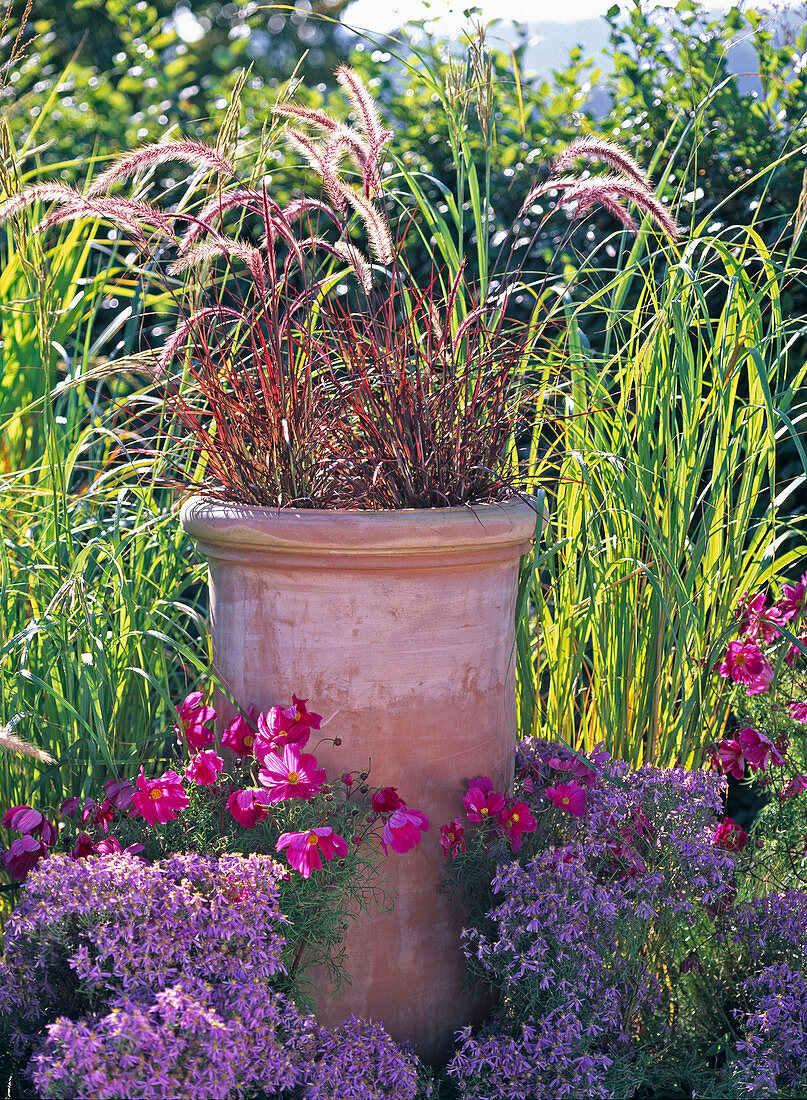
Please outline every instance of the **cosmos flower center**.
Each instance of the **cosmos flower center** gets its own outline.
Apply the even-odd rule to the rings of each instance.
[[[561,801],[563,805],[568,805],[569,803],[569,798],[567,797],[563,797]]]
[[[488,815],[489,811],[487,807],[482,807],[480,810],[480,816],[484,816]]]
[[[158,788],[153,788],[150,792],[150,797],[155,800],[161,799],[162,795],[162,791]]]
[[[513,813],[511,817],[511,821],[515,823],[519,821],[519,816],[517,813]]]
[[[292,771],[288,773],[287,782],[291,784],[295,784],[299,782],[299,775],[296,771]]]
[[[254,736],[246,736],[243,741],[245,747],[250,748],[254,743]]]
[[[307,839],[307,843],[312,846],[316,846],[319,842],[319,837],[315,834],[311,834]]]

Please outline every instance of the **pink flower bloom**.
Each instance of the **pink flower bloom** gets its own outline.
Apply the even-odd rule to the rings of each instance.
[[[98,841],[94,847],[95,854],[99,855],[114,854],[119,854],[123,851],[120,842],[113,836],[108,836]],[[138,850],[143,850],[143,845],[137,845]],[[126,851],[131,851],[134,846],[129,846]]]
[[[766,604],[766,593],[762,591],[749,597],[746,593],[735,612],[735,616],[738,620],[738,631],[748,638],[757,639],[763,642],[775,641],[780,635],[777,625],[783,621],[779,605],[774,604],[770,609]]]
[[[0,825],[5,829],[12,829],[24,834],[30,834],[40,839],[43,844],[49,847],[55,845],[58,835],[56,829],[50,821],[39,811],[27,806],[17,806],[9,809],[5,814]]]
[[[748,834],[730,818],[725,818],[717,826],[714,836],[714,842],[716,846],[728,851],[737,852],[744,848],[748,839]]]
[[[788,648],[784,659],[787,664],[792,666],[796,660],[805,659],[805,653],[794,644],[791,643]],[[807,632],[803,632],[797,636],[799,641],[804,648],[807,649]]]
[[[3,863],[8,873],[16,880],[23,881],[34,866],[49,853],[47,846],[30,833],[27,833],[20,838],[13,841],[8,849],[2,853]]]
[[[792,700],[789,703],[789,709],[791,717],[793,720],[803,724],[807,724],[807,702],[796,702]]]
[[[205,724],[215,719],[216,715],[214,708],[203,704],[203,693],[195,692],[188,695],[180,706],[176,708],[181,724],[174,727],[174,731],[180,741],[186,741],[189,748],[194,749],[201,749],[213,743],[213,731]]]
[[[783,597],[776,606],[783,621],[788,622],[801,616],[805,609],[805,594],[807,590],[807,571],[796,585],[783,584]]]
[[[88,833],[82,832],[77,838],[76,843],[70,854],[70,858],[74,860],[85,858],[96,853],[95,845]]]
[[[391,812],[401,808],[405,808],[406,804],[397,793],[397,789],[393,787],[386,787],[380,789],[373,794],[371,801],[372,810],[377,813],[382,813]]]
[[[755,770],[765,771],[772,762],[777,767],[784,763],[784,757],[777,746],[764,734],[749,727],[740,730],[737,734],[737,740],[746,759]]]
[[[769,691],[773,676],[773,669],[756,643],[750,640],[729,642],[727,653],[718,667],[719,674],[729,678],[734,682],[745,685],[747,694],[759,694]]]
[[[210,785],[215,782],[223,767],[223,761],[213,748],[201,751],[190,760],[185,770],[185,777],[199,785]]]
[[[73,818],[81,805],[82,800],[76,795],[62,801],[59,808],[59,813],[63,816]]]
[[[301,748],[308,742],[311,729],[320,729],[321,716],[308,711],[306,707],[307,700],[302,700],[293,694],[293,705],[286,708],[273,707],[267,713],[258,715],[258,737],[254,750],[256,757],[261,760],[267,753],[277,751],[286,744],[294,744]]]
[[[550,758],[547,763],[550,768],[571,773],[571,777],[583,786],[592,786],[596,784],[598,777],[596,769],[587,765],[584,761],[578,758],[562,759],[556,755]]]
[[[479,777],[469,783],[469,789],[463,798],[463,802],[469,821],[481,821],[486,819],[495,818],[504,810],[506,802],[504,794],[493,790],[493,783],[486,777]]]
[[[742,750],[736,740],[724,740],[718,744],[716,762],[724,773],[733,775],[738,780],[743,778],[744,772],[744,762]]]
[[[270,803],[278,802],[288,798],[298,798],[309,799],[320,789],[327,779],[325,770],[317,767],[316,757],[311,754],[301,753],[295,744],[284,745],[280,755],[271,752],[264,758],[263,765],[258,774],[259,781],[268,791]]]
[[[382,847],[386,855],[389,846],[397,853],[402,854],[419,844],[421,839],[420,832],[428,831],[429,825],[427,817],[421,813],[403,807],[394,811],[385,823],[382,835]]]
[[[136,789],[134,783],[128,780],[115,780],[111,779],[104,782],[103,786],[106,792],[106,797],[116,808],[119,812],[124,812],[131,807],[134,794]]]
[[[312,871],[321,869],[323,857],[327,862],[335,857],[345,858],[347,851],[347,842],[330,827],[323,827],[296,833],[284,833],[279,838],[275,847],[278,852],[286,848],[288,863],[305,878],[310,877]]]
[[[461,851],[465,851],[464,828],[460,817],[456,817],[453,821],[446,825],[441,826],[440,831],[440,842],[445,856],[453,858]]]
[[[165,771],[158,779],[146,780],[142,764],[136,784],[136,791],[132,799],[133,813],[142,817],[151,825],[175,820],[179,812],[188,806],[189,800],[182,784],[181,778],[172,770]]]
[[[807,775],[799,775],[789,781],[780,793],[779,798],[783,800],[796,795],[807,789]]]
[[[574,780],[567,784],[559,784],[555,787],[548,787],[545,792],[546,796],[554,806],[577,817],[581,817],[585,813],[586,801],[585,792]]]
[[[519,851],[522,846],[522,834],[536,831],[537,825],[529,810],[528,806],[523,802],[515,802],[499,815],[499,823],[503,830],[510,840],[512,851]]]
[[[252,755],[257,734],[256,727],[255,707],[250,707],[248,717],[238,713],[221,735],[222,745],[229,749],[241,758]]]
[[[230,796],[227,802],[227,808],[235,820],[245,828],[250,829],[254,827],[258,821],[264,820],[267,816],[265,807],[266,792],[261,788],[249,788],[249,789],[234,791]]]

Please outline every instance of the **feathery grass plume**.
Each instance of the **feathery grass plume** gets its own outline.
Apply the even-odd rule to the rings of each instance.
[[[213,230],[211,222],[222,218],[227,211],[238,208],[262,215],[261,196],[259,192],[251,188],[237,187],[229,191],[222,192],[196,214],[192,223],[179,242],[179,252],[184,253],[203,235]]]
[[[202,143],[186,140],[179,142],[169,142],[149,145],[133,152],[124,154],[92,183],[85,193],[85,197],[89,198],[106,193],[114,184],[127,179],[139,170],[172,160],[177,160],[189,164],[196,169],[205,168],[218,171],[229,176],[235,176],[235,169],[231,162],[216,150]]]
[[[384,127],[376,107],[375,101],[354,69],[342,64],[336,71],[336,79],[354,105],[364,134],[375,158],[379,156],[381,150],[393,135],[393,131]]]
[[[382,211],[363,195],[348,186],[339,179],[338,184],[346,200],[355,210],[361,219],[365,227],[372,252],[380,264],[391,264],[394,256],[394,246],[388,222]]]
[[[261,299],[267,296],[266,267],[260,250],[249,244],[227,237],[217,235],[216,240],[197,244],[180,255],[168,268],[168,273],[174,275],[179,274],[193,266],[223,256],[229,260],[238,259],[248,268]]]
[[[572,167],[575,159],[600,160],[616,172],[631,179],[644,188],[651,188],[648,176],[631,155],[617,144],[602,138],[587,136],[573,140],[570,144],[556,159],[553,165],[553,173],[557,174],[565,172]]]
[[[680,228],[664,206],[649,188],[616,173],[611,173],[605,176],[592,176],[581,178],[571,176],[551,177],[532,188],[522,207],[522,215],[539,196],[559,190],[562,194],[561,205],[574,201],[578,203],[577,215],[582,214],[598,204],[607,205],[610,212],[615,213],[614,207],[619,204],[620,199],[632,202],[651,218],[672,242],[680,236]],[[624,226],[635,229],[635,222],[631,219],[627,222],[624,214],[615,214]]]
[[[13,755],[26,756],[51,765],[56,763],[56,759],[44,750],[13,734],[14,726],[26,716],[17,713],[0,731],[0,753],[9,753]]]
[[[157,227],[167,235],[172,235],[172,218],[149,204],[130,200],[96,198],[88,200],[81,195],[76,203],[55,211],[42,220],[36,227],[36,232],[42,233],[54,226],[69,220],[96,217],[108,221],[133,234],[141,245],[146,245],[145,226]]]
[[[344,233],[344,226],[331,206],[317,199],[303,197],[288,203],[283,209],[283,214],[286,220],[290,224],[299,219],[314,212],[323,214],[332,222],[340,234]]]
[[[6,198],[0,205],[0,226],[11,217],[38,202],[56,203],[64,205],[71,205],[82,201],[82,195],[78,190],[65,184],[53,183],[45,183],[31,186]]]
[[[365,292],[369,294],[372,289],[372,269],[366,258],[357,247],[348,242],[343,240],[332,242],[320,237],[311,237],[300,241],[300,247],[324,250],[332,255],[349,263],[355,273]]]
[[[324,146],[316,143],[300,131],[286,126],[285,133],[290,144],[300,152],[314,171],[318,173],[322,179],[326,190],[336,210],[343,215],[347,212],[346,200],[339,186],[338,172],[341,161],[347,153],[346,147],[340,143],[329,144]]]

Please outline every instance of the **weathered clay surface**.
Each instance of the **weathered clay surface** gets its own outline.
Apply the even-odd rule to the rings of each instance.
[[[463,989],[465,970],[459,944],[462,920],[439,890],[443,867],[438,828],[460,813],[467,779],[487,773],[499,787],[512,781],[515,716],[513,626],[519,556],[528,550],[536,525],[536,511],[525,501],[474,508],[382,513],[281,511],[191,500],[182,509],[182,523],[209,560],[213,643],[217,672],[243,706],[268,707],[301,695],[324,717],[323,735],[342,738],[341,746],[310,744],[331,777],[372,764],[372,784],[395,786],[408,805],[427,814],[431,827],[417,850],[389,857],[387,888],[398,894],[392,914],[363,913],[346,940],[353,985],[334,999],[322,996],[317,1016],[332,1024],[351,1013],[382,1021],[395,1038],[409,1040],[427,1061],[437,1062],[448,1053],[454,1030],[472,1020],[476,1008]],[[222,706],[222,723],[231,716]]]

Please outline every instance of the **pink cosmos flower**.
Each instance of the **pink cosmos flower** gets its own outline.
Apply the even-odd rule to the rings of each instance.
[[[10,875],[18,881],[23,881],[34,866],[49,853],[45,844],[30,833],[27,833],[20,838],[13,841],[7,850],[3,851],[2,856],[4,867]]]
[[[287,848],[287,858],[290,865],[307,879],[313,871],[321,869],[323,857],[327,862],[335,857],[344,858],[347,853],[347,842],[330,827],[322,827],[296,833],[284,833],[279,838],[275,847],[278,852]]]
[[[721,676],[730,678],[732,682],[744,684],[748,695],[763,693],[769,691],[773,676],[773,669],[756,643],[750,640],[729,642],[727,653],[717,669]]]
[[[528,806],[523,802],[515,802],[502,812],[498,819],[501,827],[510,840],[511,846],[513,852],[519,851],[522,846],[522,834],[536,831],[537,825],[529,810]]]
[[[807,775],[799,775],[789,781],[780,793],[779,798],[783,800],[796,795],[807,789]]]
[[[188,806],[189,800],[178,774],[172,770],[165,771],[159,778],[151,780],[146,779],[142,765],[136,783],[136,791],[132,799],[133,814],[141,816],[151,825],[175,820],[179,812]]]
[[[283,745],[294,744],[301,748],[308,742],[311,729],[320,729],[321,716],[308,711],[306,706],[307,700],[301,700],[294,694],[292,706],[286,708],[274,707],[264,714],[258,716],[258,736],[254,749],[257,758],[262,759],[267,753],[279,750]]]
[[[786,663],[790,666],[794,664],[796,660],[805,659],[805,653],[794,644],[791,643],[786,652],[784,659]],[[797,636],[799,641],[804,648],[807,649],[807,632],[803,632]]]
[[[394,811],[385,823],[382,835],[382,847],[386,855],[389,846],[397,853],[402,854],[419,844],[421,839],[420,832],[428,831],[429,825],[427,817],[421,813],[403,807]]]
[[[744,762],[742,750],[736,739],[721,741],[717,747],[716,762],[724,773],[733,775],[738,780],[742,779],[744,774]]]
[[[94,842],[87,832],[83,832],[76,838],[76,843],[70,854],[70,858],[74,860],[82,859],[96,854],[95,846]]]
[[[136,789],[134,783],[128,780],[117,780],[109,779],[102,784],[106,792],[106,797],[115,807],[119,812],[124,812],[130,808],[132,803],[133,797]]]
[[[464,827],[460,817],[456,817],[453,821],[446,825],[441,826],[440,831],[440,843],[446,857],[455,858],[460,851],[465,851],[466,846],[464,838]]]
[[[737,741],[742,751],[749,764],[756,770],[765,771],[772,762],[777,767],[784,763],[784,757],[777,746],[764,734],[749,727],[738,730]]]
[[[46,846],[53,846],[56,842],[58,835],[55,826],[39,811],[27,806],[17,806],[9,809],[4,815],[0,824],[5,829],[12,829],[24,834],[35,836]]]
[[[480,821],[491,818],[496,818],[505,808],[506,801],[503,793],[493,791],[492,781],[487,777],[479,777],[470,782],[468,790],[463,798],[463,802],[469,821]]]
[[[555,787],[548,787],[545,792],[546,796],[554,806],[576,817],[580,817],[585,813],[586,801],[585,791],[574,780],[567,784],[559,784]]]
[[[783,621],[788,622],[801,616],[805,609],[805,594],[807,590],[807,572],[802,576],[800,581],[794,585],[783,584],[783,597],[776,606]]]
[[[249,788],[249,789],[233,791],[227,802],[227,808],[235,820],[245,828],[250,829],[254,827],[258,821],[264,820],[268,815],[264,807],[267,803],[267,793],[261,788]]]
[[[255,708],[250,706],[248,717],[238,713],[221,735],[222,745],[229,749],[241,758],[252,755],[257,734],[256,725]]]
[[[393,787],[386,787],[380,789],[373,794],[371,801],[372,810],[377,813],[382,813],[391,812],[401,808],[405,808],[406,804],[397,793],[397,789]]]
[[[215,749],[207,749],[201,751],[190,760],[185,770],[185,777],[199,785],[212,785],[223,769],[223,759],[216,753]]]
[[[738,620],[738,631],[748,638],[757,639],[763,642],[775,641],[780,635],[777,625],[783,621],[779,605],[775,604],[769,608],[766,603],[766,593],[762,591],[751,596],[746,595],[742,598],[738,607],[735,611],[735,616]]]
[[[725,818],[717,826],[714,836],[714,842],[717,847],[733,852],[741,851],[746,845],[748,838],[747,832],[734,822],[733,818]]]
[[[190,749],[201,749],[213,743],[213,731],[205,724],[216,719],[216,713],[213,707],[204,705],[202,692],[193,692],[187,696],[181,705],[176,708],[181,724],[174,726],[174,731],[180,741],[185,740]]]
[[[807,702],[796,702],[792,700],[788,704],[791,717],[793,720],[803,724],[807,724]]]
[[[571,777],[583,786],[592,786],[597,783],[598,777],[596,769],[587,765],[584,761],[578,758],[562,759],[556,755],[547,760],[548,766],[553,769],[571,773]]]
[[[258,774],[259,782],[267,789],[270,803],[279,802],[287,798],[298,798],[309,799],[320,789],[327,779],[325,770],[317,767],[316,757],[311,754],[301,753],[296,745],[290,744],[283,747],[280,755],[274,752],[267,755]]]

